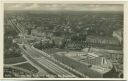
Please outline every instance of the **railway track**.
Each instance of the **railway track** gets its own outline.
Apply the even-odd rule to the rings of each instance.
[[[60,67],[58,64],[54,63],[51,59],[50,61],[50,56],[44,52],[43,54],[36,50],[31,47],[27,46],[27,49],[24,49],[22,46],[21,48],[25,53],[26,57],[27,56],[30,61],[31,59],[31,62],[38,64],[38,66],[42,68],[42,69],[45,68],[49,72],[56,75],[57,77],[66,78],[70,78],[79,77],[77,76],[73,73],[68,71],[69,70],[62,68],[64,67]],[[24,33],[24,29],[23,31],[22,26],[19,22],[18,25],[16,22],[12,22],[10,18],[9,20],[10,24],[14,27],[12,28],[16,28],[17,31],[21,33]]]
[[[38,63],[38,65],[43,67],[47,69],[49,71],[54,74],[58,77],[63,78],[72,78],[77,77],[77,76],[65,69],[56,64],[52,61],[48,59],[42,55],[39,56],[39,53],[28,47],[26,50],[25,49],[21,48],[25,51],[26,51],[26,53],[24,54],[28,55],[26,56],[30,58],[33,63],[36,63],[34,62]],[[38,57],[35,56],[38,55]]]
[[[51,61],[50,61],[45,58],[42,58],[37,61],[41,64],[43,63],[44,66],[54,73],[56,73],[56,75],[58,75],[60,77],[77,77],[75,75],[62,68]]]

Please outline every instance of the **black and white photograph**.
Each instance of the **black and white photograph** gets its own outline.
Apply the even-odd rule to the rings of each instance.
[[[124,20],[124,4],[89,4],[79,3],[71,4],[73,3],[60,3],[4,3],[4,54],[3,61],[4,59],[3,76],[5,78],[122,78],[124,77],[123,64],[124,66],[123,58],[124,54],[123,53],[123,34],[124,24],[123,26]]]

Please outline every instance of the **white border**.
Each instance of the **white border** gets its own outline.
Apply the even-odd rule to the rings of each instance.
[[[124,15],[124,75],[125,73],[124,79],[125,77],[128,81],[128,1],[126,4],[125,2],[124,11],[125,14]]]
[[[4,18],[3,13],[3,4],[0,3],[0,78],[2,78],[3,74],[3,43],[4,45],[3,40],[3,16]]]

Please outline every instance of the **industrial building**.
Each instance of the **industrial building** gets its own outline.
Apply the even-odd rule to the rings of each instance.
[[[91,77],[92,78],[110,77],[114,77],[113,76],[109,76],[109,73],[113,73],[111,74],[115,75],[114,70],[112,63],[108,60],[101,56],[99,56],[93,53],[89,53],[87,54],[83,52],[58,52],[58,53],[54,55],[55,59],[56,59],[74,69],[75,69],[80,72],[86,75],[87,76]]]

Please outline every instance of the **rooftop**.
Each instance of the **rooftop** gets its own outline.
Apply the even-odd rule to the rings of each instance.
[[[91,65],[91,67],[89,67],[89,68],[101,73],[105,73],[112,69],[112,63],[104,57],[97,55],[99,54],[93,53],[79,52],[57,52],[57,54],[61,55],[65,55],[66,57],[70,57],[69,58],[79,62],[88,66]]]

